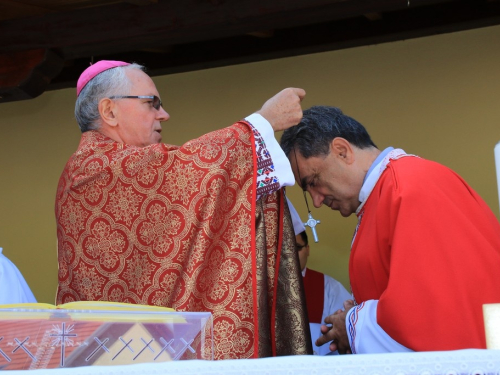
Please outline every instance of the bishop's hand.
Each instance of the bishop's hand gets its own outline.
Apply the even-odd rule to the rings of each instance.
[[[265,102],[261,109],[257,112],[265,118],[271,125],[274,131],[281,131],[298,124],[302,118],[303,112],[302,114],[301,102],[305,95],[305,91],[300,88],[286,88]]]

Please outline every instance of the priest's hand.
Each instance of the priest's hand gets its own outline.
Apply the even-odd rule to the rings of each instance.
[[[301,102],[305,95],[306,94],[304,90],[300,88],[286,88],[265,102],[261,109],[257,112],[265,118],[271,125],[274,131],[281,131],[298,124],[302,118],[303,113],[302,112]]]
[[[332,326],[322,325],[320,331],[324,334],[316,340],[316,344],[318,347],[331,341],[329,348],[332,352],[337,350],[341,354],[351,354],[351,351],[346,329],[346,316],[348,311],[355,306],[353,300],[346,300],[344,303],[344,310],[339,310],[325,318],[325,323]]]

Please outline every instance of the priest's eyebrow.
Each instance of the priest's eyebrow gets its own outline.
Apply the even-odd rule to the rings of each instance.
[[[302,178],[301,177],[300,184],[303,191],[306,191],[308,185],[310,185],[310,182],[307,181],[314,180],[316,176],[316,175],[311,176],[306,176]]]

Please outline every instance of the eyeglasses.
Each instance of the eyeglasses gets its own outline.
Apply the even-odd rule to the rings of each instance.
[[[300,252],[303,248],[307,246],[307,244],[302,245],[300,244],[296,244],[295,246],[295,250],[298,252]]]
[[[150,95],[152,96],[110,96],[109,99],[122,99],[126,98],[139,99],[148,99],[152,100],[152,107],[158,110],[162,107],[162,103],[160,98],[159,97],[155,95]]]

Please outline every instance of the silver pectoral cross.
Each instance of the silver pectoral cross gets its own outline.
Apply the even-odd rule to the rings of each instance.
[[[309,212],[308,215],[308,219],[306,223],[304,223],[305,226],[309,226],[311,229],[313,234],[314,240],[317,244],[318,240],[319,242],[316,230],[316,228],[315,228],[317,224],[320,224],[320,220],[317,220],[313,218],[311,212]]]

